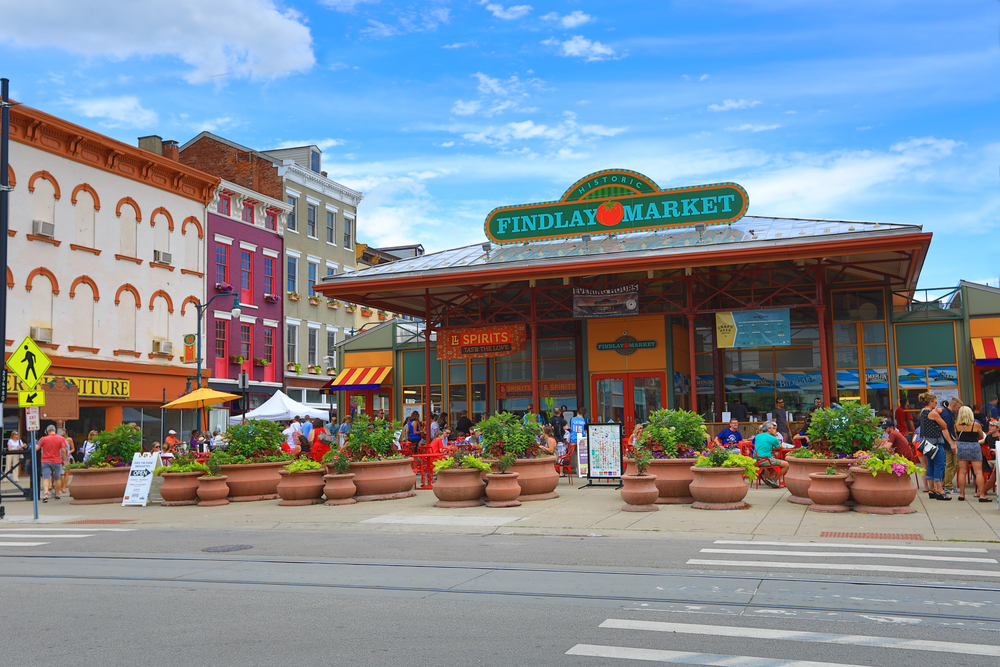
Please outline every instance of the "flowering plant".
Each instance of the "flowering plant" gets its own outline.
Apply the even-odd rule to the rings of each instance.
[[[744,469],[744,475],[750,478],[755,478],[759,471],[756,465],[755,459],[750,457],[732,453],[725,449],[713,448],[709,448],[706,455],[699,456],[694,467],[703,468],[721,468],[738,467]]]
[[[659,459],[668,458],[693,458],[703,454],[707,444],[706,432],[703,417],[690,411],[661,409],[651,413],[637,448],[649,450],[653,458]]]
[[[468,455],[455,454],[455,455],[433,462],[435,475],[442,470],[458,468],[473,468],[485,472],[492,472],[491,466],[477,457],[467,454]]]
[[[234,290],[234,286],[225,281],[215,283],[215,290],[225,293],[232,293]]]
[[[347,437],[345,445],[341,451],[353,461],[371,461],[402,458],[396,445],[395,431],[402,429],[399,421],[390,421],[379,418],[372,420],[366,415],[357,415],[354,420]]]
[[[855,453],[857,465],[871,471],[874,477],[880,472],[892,473],[898,477],[907,476],[916,472],[923,474],[924,470],[901,455],[882,449],[877,449],[873,451],[862,450]]]

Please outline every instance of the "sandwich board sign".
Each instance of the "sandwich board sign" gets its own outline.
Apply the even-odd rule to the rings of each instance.
[[[146,507],[151,489],[153,472],[160,464],[160,457],[158,452],[148,453],[141,452],[134,455],[123,499],[122,506],[138,505]]]

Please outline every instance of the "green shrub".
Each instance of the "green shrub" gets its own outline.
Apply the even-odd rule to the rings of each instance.
[[[195,462],[188,462],[179,464],[175,461],[169,466],[159,466],[152,472],[156,475],[161,475],[164,473],[180,473],[199,472],[206,473],[210,470],[207,465]]]
[[[290,473],[295,472],[320,469],[324,467],[322,464],[311,459],[305,458],[301,458],[294,461],[285,466],[285,469]]]
[[[706,446],[707,433],[702,415],[686,410],[679,410],[659,409],[650,414],[649,421],[644,429],[642,446],[653,452],[661,452],[669,458],[674,458],[678,456],[678,445],[684,444],[688,449],[699,450]]]
[[[434,472],[437,473],[443,470],[458,468],[472,468],[487,472],[492,472],[491,465],[472,455],[466,455],[456,454],[456,455],[444,458],[434,462]]]
[[[258,463],[276,457],[280,457],[283,453],[279,445],[285,440],[279,423],[261,420],[252,420],[245,424],[230,426],[227,432],[227,439],[229,443],[226,452],[235,458],[244,457],[244,461],[232,461],[233,463],[240,462]]]
[[[755,478],[759,471],[754,458],[737,454],[730,453],[724,449],[711,449],[707,455],[701,456],[696,460],[695,467],[702,468],[723,468],[736,467],[743,468],[745,477]]]
[[[141,439],[141,431],[127,424],[120,424],[109,431],[102,431],[95,439],[96,449],[89,454],[84,462],[83,468],[102,468],[130,466],[134,455],[143,451]]]
[[[350,470],[351,459],[338,450],[332,449],[322,457],[322,462],[330,466],[336,474],[347,474]]]
[[[854,401],[845,401],[841,406],[826,408],[821,408],[813,412],[811,421],[807,434],[818,450],[827,448],[835,452],[848,455],[860,450],[866,450],[876,445],[881,438],[883,432],[878,427],[878,421],[875,411],[869,405]]]
[[[476,426],[484,458],[499,459],[510,453],[516,458],[530,458],[536,456],[538,449],[538,438],[541,431],[541,425],[534,420],[525,421],[517,415],[507,412],[501,412],[482,421]]]
[[[370,461],[402,458],[397,447],[395,432],[401,428],[400,421],[389,421],[379,418],[372,420],[366,415],[358,415],[354,420],[347,437],[343,452],[351,461]]]

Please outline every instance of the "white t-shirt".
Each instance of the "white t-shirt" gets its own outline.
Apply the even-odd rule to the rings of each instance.
[[[286,443],[290,448],[294,448],[296,445],[295,439],[296,433],[301,431],[301,429],[296,430],[294,427],[297,425],[293,422],[290,426],[282,431],[282,433],[286,438]]]
[[[85,441],[83,446],[84,458],[93,452],[97,447],[96,443],[92,442],[88,440],[89,441]]]
[[[21,449],[25,447],[23,441],[18,440],[16,441],[12,439],[8,439],[7,449],[12,450],[16,450]]]

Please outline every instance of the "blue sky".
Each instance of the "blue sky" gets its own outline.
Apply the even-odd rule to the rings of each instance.
[[[305,143],[320,144],[329,176],[367,193],[359,214],[360,239],[376,244],[422,242],[430,251],[483,241],[482,221],[495,206],[555,199],[580,176],[614,166],[638,170],[666,187],[732,180],[750,192],[750,214],[917,223],[936,234],[920,281],[923,287],[954,285],[959,278],[996,284],[1000,273],[1000,141],[997,135],[1000,1],[690,0],[647,2],[440,0],[401,3],[390,0],[173,0],[168,4],[115,0],[35,0],[5,3],[0,32],[0,75],[10,78],[14,99],[131,143],[148,133],[183,142],[205,129],[258,149]]]

